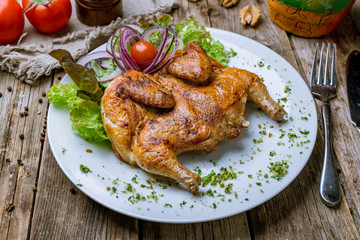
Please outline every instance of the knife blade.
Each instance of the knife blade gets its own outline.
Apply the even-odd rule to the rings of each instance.
[[[347,86],[348,96],[350,111],[351,122],[356,126],[359,133],[360,135],[360,51],[358,50],[353,50],[349,55],[347,61]]]

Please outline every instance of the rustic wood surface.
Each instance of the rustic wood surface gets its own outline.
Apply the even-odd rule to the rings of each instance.
[[[319,120],[319,132],[314,150],[308,163],[302,172],[284,191],[265,203],[247,212],[216,221],[193,224],[162,224],[139,220],[117,213],[98,204],[76,189],[59,168],[53,156],[46,135],[46,120],[48,101],[44,94],[52,84],[59,82],[64,75],[63,71],[57,71],[48,77],[44,77],[31,86],[20,81],[6,72],[0,72],[0,235],[0,239],[232,239],[359,239],[360,221],[360,137],[348,118],[348,103],[346,95],[345,66],[347,55],[354,49],[360,49],[360,1],[356,2],[350,13],[336,31],[322,38],[310,39],[298,37],[287,33],[272,23],[268,16],[265,0],[241,0],[236,7],[226,9],[219,6],[217,0],[201,0],[194,3],[187,0],[180,0],[181,7],[171,12],[176,20],[181,20],[188,16],[195,15],[201,24],[234,32],[251,38],[269,47],[282,56],[297,69],[304,79],[308,81],[316,42],[337,43],[338,95],[331,103],[332,117],[332,134],[334,145],[334,150],[338,160],[337,164],[343,192],[343,197],[339,206],[335,208],[328,208],[321,202],[318,190],[324,142],[322,131],[322,122]],[[263,14],[261,21],[255,28],[243,27],[239,20],[239,9],[249,4],[259,6]]]

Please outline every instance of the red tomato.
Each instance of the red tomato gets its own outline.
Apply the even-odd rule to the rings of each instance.
[[[24,17],[22,12],[23,10],[20,5],[16,0],[1,0],[0,3],[0,44],[5,44],[10,43],[14,41],[19,38],[23,30],[24,26]]]
[[[25,14],[28,19],[33,26],[39,31],[45,33],[54,33],[59,31],[65,27],[70,19],[72,13],[72,9],[70,0],[47,0],[48,4],[46,5],[39,4],[41,0],[22,0],[22,4],[25,10]],[[29,10],[25,9],[31,1],[34,4],[38,4],[38,5],[32,8],[28,8]]]
[[[155,46],[150,43],[146,41],[139,41],[132,45],[132,46],[130,50],[130,55],[137,64],[145,63],[146,62],[151,61],[155,58],[158,53],[158,52]]]

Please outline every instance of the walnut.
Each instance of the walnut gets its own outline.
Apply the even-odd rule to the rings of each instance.
[[[228,8],[234,6],[238,3],[239,0],[217,0],[220,5],[225,7]]]
[[[245,26],[245,25],[250,24],[253,28],[258,21],[261,15],[261,11],[258,7],[254,6],[250,7],[250,5],[248,5],[240,10],[240,14],[241,24]]]

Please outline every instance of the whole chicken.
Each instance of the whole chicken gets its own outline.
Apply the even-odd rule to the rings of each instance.
[[[186,185],[192,194],[197,195],[201,182],[201,178],[180,164],[177,158],[180,153],[191,152],[209,153],[217,151],[219,142],[226,139],[233,139],[239,136],[243,128],[250,124],[245,118],[245,105],[247,100],[253,101],[267,113],[274,121],[281,121],[286,112],[270,97],[265,86],[256,74],[243,70],[232,68],[226,68],[216,61],[208,56],[197,42],[192,42],[186,45],[186,51],[178,51],[175,56],[161,72],[151,75],[132,70],[120,75],[112,81],[106,90],[102,98],[101,105],[102,119],[105,130],[110,140],[114,152],[122,161],[139,167],[145,171],[174,179]]]

